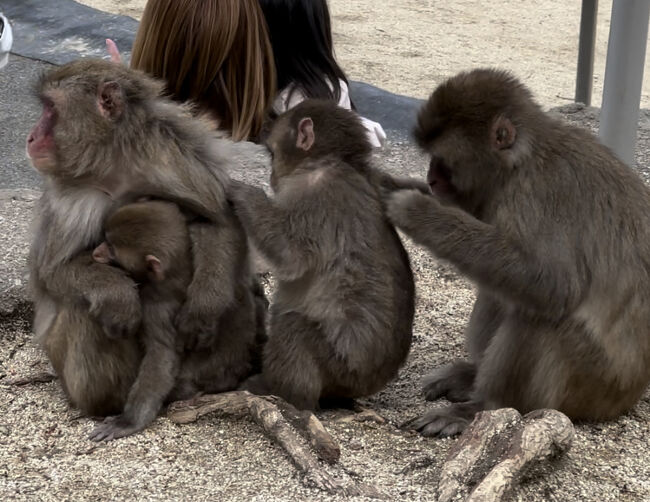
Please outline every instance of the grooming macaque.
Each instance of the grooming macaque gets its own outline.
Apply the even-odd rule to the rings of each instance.
[[[56,68],[43,76],[37,88],[44,112],[27,138],[27,152],[34,166],[44,176],[44,193],[37,207],[34,237],[30,252],[30,279],[35,307],[34,332],[54,365],[70,401],[88,414],[104,416],[122,412],[142,357],[136,334],[143,314],[135,281],[122,269],[93,261],[91,252],[103,239],[103,223],[115,201],[146,196],[169,200],[205,218],[189,225],[192,248],[193,276],[176,323],[181,336],[194,337],[197,348],[211,347],[185,354],[174,392],[187,397],[198,390],[214,391],[232,388],[251,370],[247,346],[255,342],[256,316],[245,234],[224,197],[228,178],[219,149],[221,144],[207,124],[191,116],[188,109],[161,96],[163,84],[127,67],[105,61],[83,60]],[[219,343],[225,348],[232,339],[237,341],[223,356],[234,361],[222,367],[223,360],[206,358]],[[228,373],[238,364],[235,374]]]
[[[478,296],[466,332],[470,361],[459,361],[436,371],[425,380],[425,393],[428,400],[444,396],[459,403],[430,411],[412,424],[425,435],[450,435],[460,432],[478,410],[510,406],[524,412],[539,408],[556,408],[576,420],[603,420],[615,418],[636,404],[650,379],[650,199],[648,189],[634,171],[622,163],[591,134],[544,114],[525,87],[509,74],[488,69],[462,73],[438,87],[420,111],[415,136],[420,146],[432,155],[427,179],[435,198],[412,191],[399,191],[389,197],[388,214],[395,224],[441,259],[448,260],[479,286]]]
[[[269,339],[263,353],[262,374],[248,380],[243,387],[256,393],[279,395],[300,409],[315,409],[321,398],[352,398],[369,395],[380,390],[394,377],[407,356],[411,342],[414,307],[414,287],[409,261],[395,230],[384,215],[381,191],[405,184],[373,170],[369,163],[371,151],[364,128],[355,114],[330,102],[307,100],[278,118],[266,143],[273,155],[271,182],[275,194],[272,200],[260,189],[235,183],[231,193],[236,212],[252,241],[270,262],[278,283],[271,310]]]

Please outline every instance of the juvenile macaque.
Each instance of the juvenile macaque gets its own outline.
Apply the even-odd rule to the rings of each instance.
[[[243,387],[255,392],[277,394],[301,409],[315,409],[321,398],[352,398],[369,395],[380,390],[394,377],[407,356],[411,342],[414,307],[414,286],[408,257],[394,229],[384,215],[381,192],[403,185],[417,185],[374,171],[369,162],[371,151],[364,128],[355,114],[326,101],[307,100],[281,116],[272,128],[267,143],[273,157],[271,184],[275,194],[272,200],[260,189],[241,184],[234,184],[231,195],[237,213],[248,235],[269,261],[278,283],[270,313],[270,336],[264,351],[261,375],[251,378]]]
[[[451,435],[461,432],[477,411],[506,406],[525,412],[539,408],[556,408],[576,420],[605,420],[617,417],[635,405],[650,380],[650,199],[648,189],[634,171],[622,163],[590,133],[557,120],[542,112],[526,87],[504,71],[480,70],[459,74],[438,87],[420,111],[415,136],[421,147],[432,155],[427,179],[435,198],[412,191],[401,191],[392,195],[387,209],[393,222],[438,257],[449,261],[478,285],[478,296],[466,333],[470,361],[459,361],[436,371],[425,380],[425,394],[429,400],[444,396],[459,403],[430,411],[412,424],[426,435]]]
[[[181,395],[233,387],[250,372],[250,347],[256,339],[256,309],[252,290],[255,282],[249,268],[246,238],[224,195],[228,179],[220,142],[207,124],[193,117],[186,108],[162,96],[162,83],[121,65],[95,60],[82,60],[53,69],[42,77],[36,89],[44,111],[27,138],[27,154],[44,179],[44,193],[36,209],[34,236],[30,252],[30,280],[35,309],[34,330],[58,374],[63,387],[72,403],[88,414],[103,416],[121,413],[140,366],[142,354],[135,334],[139,328],[142,314],[139,294],[134,280],[122,269],[93,261],[91,252],[103,239],[103,222],[117,199],[147,196],[170,200],[202,217],[189,225],[192,248],[193,273],[185,301],[175,321],[177,329],[187,340],[194,338],[198,350],[185,355],[174,393]],[[231,348],[218,352],[218,346]]]

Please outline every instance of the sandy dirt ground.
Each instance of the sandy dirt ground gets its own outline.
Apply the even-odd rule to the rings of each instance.
[[[0,317],[0,500],[34,501],[199,500],[272,502],[326,502],[363,499],[332,496],[306,485],[282,451],[249,421],[211,415],[194,424],[176,425],[163,416],[143,432],[111,443],[94,444],[86,438],[94,423],[66,403],[59,382],[14,387],[9,381],[48,369],[47,360],[30,333],[29,313],[20,285],[28,247],[28,226],[37,192],[0,190],[0,258],[0,285],[22,293],[0,295],[0,300],[15,298],[13,315]],[[351,422],[343,409],[317,414],[341,446],[341,468],[345,475],[376,487],[390,500],[414,502],[435,500],[443,461],[455,440],[427,438],[398,429],[397,425],[433,406],[422,398],[420,378],[429,371],[464,354],[462,334],[474,300],[474,288],[447,265],[436,261],[429,252],[406,241],[416,279],[417,297],[412,351],[398,378],[382,391],[359,403],[388,419],[385,424]],[[552,464],[528,472],[507,500],[521,502],[637,502],[650,500],[650,450],[648,444],[650,417],[650,389],[631,411],[613,422],[577,425],[572,450]],[[376,160],[388,170],[401,175],[423,176],[427,159],[410,143],[391,142]],[[262,155],[257,164],[243,166],[235,160],[229,166],[233,178],[268,188],[268,159]],[[596,130],[597,111],[568,106],[559,112],[564,119]],[[641,167],[650,165],[650,129],[641,127],[638,160]],[[27,59],[16,57],[9,62],[14,73]],[[650,182],[650,170],[639,169],[645,180]],[[243,149],[260,147],[239,143]],[[40,67],[30,69],[36,76]],[[0,73],[0,91],[4,83]]]
[[[211,415],[194,424],[179,426],[162,417],[140,434],[107,444],[93,444],[86,438],[94,423],[67,405],[58,382],[16,387],[9,380],[48,369],[47,360],[30,335],[30,313],[24,301],[24,265],[29,242],[28,225],[37,194],[0,190],[0,365],[0,500],[51,501],[173,500],[332,501],[345,500],[306,486],[282,451],[249,422]],[[331,0],[337,54],[350,77],[402,94],[423,98],[441,80],[466,67],[496,65],[509,68],[526,81],[546,107],[570,102],[573,92],[580,2],[553,0],[502,2],[493,14],[488,10],[497,3],[463,0],[435,1],[419,0]],[[359,402],[387,419],[387,424],[350,422],[342,409],[318,415],[342,447],[341,466],[347,476],[374,485],[390,500],[411,501],[435,500],[442,464],[454,440],[429,439],[398,429],[398,425],[432,407],[421,395],[421,377],[440,365],[464,356],[463,333],[475,295],[473,287],[450,267],[435,260],[427,251],[406,241],[418,287],[412,351],[398,378],[379,394]],[[528,472],[509,499],[524,502],[637,502],[650,499],[650,388],[631,411],[613,422],[577,425],[573,449],[546,469]],[[380,164],[393,173],[423,177],[428,161],[409,142],[393,141],[378,155]],[[50,65],[15,56],[0,77],[0,108],[11,105],[2,96],[21,96],[25,85]],[[22,116],[37,117],[37,108],[15,111],[15,121],[0,121],[0,144],[22,149],[28,125]],[[601,0],[594,105],[599,103],[598,93],[603,74],[611,0]],[[642,113],[636,162],[646,183],[650,178],[650,114]],[[82,0],[87,4],[102,10],[139,17],[146,0]],[[596,131],[598,110],[569,106],[559,111],[564,119]],[[268,186],[268,160],[246,170],[235,164],[230,174],[244,182]],[[10,316],[2,313],[2,300],[20,306]],[[650,91],[644,87],[643,106],[650,105]],[[13,141],[13,128],[20,131],[20,140]],[[15,79],[29,70],[29,78]]]
[[[546,107],[558,106],[574,99],[581,2],[558,0],[524,0],[496,3],[477,0],[328,0],[332,14],[336,54],[344,69],[352,79],[369,83],[398,94],[424,98],[443,80],[461,70],[484,66],[495,66],[508,69],[528,84],[539,101]],[[600,107],[612,0],[601,0],[599,4],[594,79],[593,105]],[[146,0],[79,0],[84,4],[109,12],[124,14],[139,19]],[[643,85],[642,107],[650,107],[650,79],[646,78]]]

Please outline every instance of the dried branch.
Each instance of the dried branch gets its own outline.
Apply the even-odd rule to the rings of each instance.
[[[303,474],[305,480],[308,484],[332,494],[378,498],[384,498],[374,487],[337,479],[344,477],[344,473],[336,477],[325,470],[316,457],[304,444],[304,440],[311,444],[318,456],[330,464],[336,463],[340,455],[340,450],[336,442],[312,413],[299,411],[288,403],[274,396],[257,396],[244,391],[235,391],[226,393],[200,396],[191,400],[172,403],[168,411],[168,416],[174,423],[187,423],[195,421],[200,417],[210,413],[218,413],[238,417],[249,416],[277,443],[285,450],[296,466]]]
[[[53,381],[57,379],[56,375],[47,371],[43,371],[31,375],[15,377],[7,380],[8,385],[19,386],[30,385],[44,383],[48,383]]]
[[[445,502],[461,499],[467,502],[495,502],[503,500],[516,484],[525,470],[531,465],[557,456],[570,448],[574,435],[573,425],[567,417],[558,411],[546,409],[532,412],[523,417],[514,409],[501,409],[479,413],[451,450],[443,466],[439,486],[439,502]]]

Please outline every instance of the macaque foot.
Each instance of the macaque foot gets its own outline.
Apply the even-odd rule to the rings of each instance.
[[[115,415],[117,416],[106,417],[103,422],[97,425],[89,435],[89,439],[99,442],[102,441],[106,442],[109,441],[130,435],[142,429],[143,427],[133,423],[122,415]]]
[[[240,384],[237,390],[242,390],[247,391],[255,395],[270,395],[271,393],[270,388],[261,374],[253,375]]]
[[[462,432],[469,424],[472,420],[475,414],[482,409],[482,404],[475,402],[467,402],[452,405],[447,407],[435,408],[418,418],[406,423],[403,428],[415,430],[428,437],[438,436],[439,437],[449,437],[454,436]]]
[[[432,401],[445,396],[449,401],[456,402],[470,401],[475,375],[476,377],[476,368],[472,363],[465,361],[456,361],[452,363],[438,368],[425,377],[423,381],[423,391],[426,399]]]

